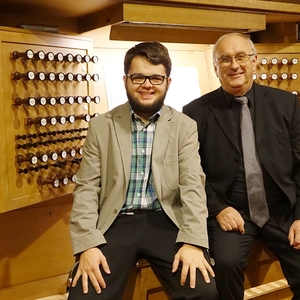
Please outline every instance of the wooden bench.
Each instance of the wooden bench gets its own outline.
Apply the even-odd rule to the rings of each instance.
[[[281,268],[279,263],[270,250],[265,247],[261,242],[257,241],[252,249],[248,267],[245,273],[245,295],[244,299],[247,300],[253,299],[258,300],[290,300],[292,296],[287,283],[282,273]],[[140,259],[132,270],[128,279],[128,282],[124,293],[123,300],[168,300],[168,299],[155,275],[154,274],[148,262],[144,259]],[[67,300],[67,294],[62,295],[54,295],[49,297],[37,299],[36,300]]]
[[[248,267],[245,273],[245,299],[270,300],[290,300],[292,295],[285,280],[279,263],[270,250],[265,247],[261,242],[257,241],[252,249]],[[146,260],[140,259],[135,267],[132,271],[129,277],[123,300],[168,300],[159,282],[153,272],[150,266]]]

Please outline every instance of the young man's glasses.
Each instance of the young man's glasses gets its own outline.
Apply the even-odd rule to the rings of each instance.
[[[152,85],[159,85],[163,84],[165,79],[169,77],[162,75],[156,75],[146,76],[142,74],[138,74],[134,73],[136,74],[127,74],[126,76],[130,78],[132,83],[135,84],[144,84],[144,82],[148,79]]]
[[[232,62],[232,61],[234,58],[236,62],[241,65],[246,63],[250,58],[250,57],[254,55],[255,54],[246,54],[242,53],[235,56],[229,57],[231,56],[223,56],[217,59],[216,60],[220,66],[229,66]]]

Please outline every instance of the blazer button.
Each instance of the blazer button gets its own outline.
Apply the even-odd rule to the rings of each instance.
[[[228,187],[229,185],[229,183],[227,183],[226,182],[225,187]]]
[[[114,209],[114,214],[117,214],[118,212],[118,210],[116,209]]]
[[[234,157],[234,162],[237,162],[235,163],[239,162],[239,158],[237,156],[235,159]]]

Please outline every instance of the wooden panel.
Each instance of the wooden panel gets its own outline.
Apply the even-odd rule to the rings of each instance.
[[[79,22],[79,31],[80,33],[100,27],[114,24],[127,23],[146,24],[160,26],[185,27],[195,28],[196,27],[233,30],[237,30],[245,32],[260,30],[264,30],[266,26],[266,16],[262,14],[237,11],[214,10],[196,7],[183,7],[126,3],[122,3],[122,4],[110,7],[102,11],[91,14],[86,17],[82,17]],[[227,22],[229,18],[232,22]]]
[[[252,249],[248,263],[248,266],[245,273],[245,281],[244,285],[246,289],[284,278],[284,276],[281,270],[280,263],[273,254],[264,244],[259,241],[257,241]]]
[[[225,33],[225,31],[218,31],[187,29],[178,28],[158,27],[157,28],[148,26],[148,27],[140,25],[121,24],[119,25],[115,25],[111,27],[110,38],[111,40],[134,41],[142,41],[146,39],[149,41],[154,40],[158,40],[161,42],[182,43],[205,44],[214,44],[219,37]]]
[[[62,275],[53,277],[39,280],[33,282],[29,282],[22,284],[2,289],[0,289],[0,299],[18,300],[35,300],[49,296],[50,298],[49,300],[66,300],[67,296],[65,293],[65,282],[67,277],[67,273]],[[51,297],[52,294],[58,294],[54,297]]]
[[[3,288],[37,280],[46,278],[50,278],[54,276],[68,273],[74,262],[72,254],[69,230],[69,216],[72,203],[72,198],[68,195],[49,202],[49,205],[43,206],[34,206],[6,213],[0,214],[0,224],[5,224],[5,227],[1,227],[0,232],[1,247],[0,248],[0,288]],[[65,282],[67,281],[67,276]]]
[[[127,285],[122,299],[125,300],[166,300],[168,299],[162,288],[160,283],[154,274],[152,270],[147,261],[142,259],[138,261],[137,267],[133,269],[128,279]]]
[[[72,202],[72,197],[68,195],[56,199],[41,203],[21,209],[0,214],[0,233],[1,246],[0,249],[0,299],[25,300],[31,300],[40,297],[66,292],[66,287],[68,274],[74,263],[74,259],[72,253],[69,229],[69,219]]]

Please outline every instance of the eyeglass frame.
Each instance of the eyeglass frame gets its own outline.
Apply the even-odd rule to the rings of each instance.
[[[249,62],[250,57],[255,55],[255,53],[249,54],[244,53],[240,53],[234,56],[222,56],[219,58],[215,59],[216,63],[217,61],[219,65],[224,64],[222,65],[227,65],[228,63],[228,66],[232,64],[233,59],[235,59],[236,63],[238,63],[240,65],[247,62],[248,60]],[[245,58],[247,57],[249,58],[242,60],[244,61],[238,62],[238,60],[236,58],[241,55],[245,56]],[[221,60],[225,58],[225,57],[230,59],[230,61],[226,62],[220,62]]]
[[[154,74],[149,76],[143,75],[145,74],[134,73],[132,74],[126,74],[126,77],[129,77],[131,81],[132,84],[136,84],[141,85],[145,83],[147,79],[148,79],[151,84],[154,85],[162,85],[164,83],[165,79],[168,79],[169,77],[165,75]],[[140,83],[134,83],[132,77],[134,75],[141,75],[139,76],[144,77],[144,81]],[[160,83],[152,83],[151,78],[152,77],[154,76],[157,76],[162,77],[162,82]]]

